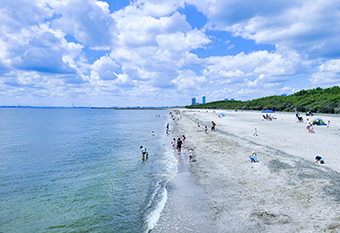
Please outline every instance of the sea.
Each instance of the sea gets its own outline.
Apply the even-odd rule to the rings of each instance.
[[[19,108],[11,109],[1,108],[0,113],[0,232],[135,232],[148,232],[153,229],[167,200],[167,183],[177,174],[177,162],[171,144],[171,137],[166,132],[166,123],[170,121],[170,132],[172,127],[168,110],[126,110],[104,109],[57,109]],[[149,151],[149,158],[143,161],[140,146],[144,146]]]

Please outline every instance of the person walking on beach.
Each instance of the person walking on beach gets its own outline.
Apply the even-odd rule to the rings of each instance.
[[[186,139],[185,135],[182,135],[182,148],[184,149],[185,148],[184,143],[185,145],[185,139]]]
[[[216,124],[213,120],[212,123],[211,131],[215,131],[215,128]]]
[[[208,133],[208,129],[206,125],[205,128],[205,133]]]
[[[197,132],[199,132],[200,126],[199,122],[198,124],[197,122]]]
[[[142,160],[145,160],[146,149],[142,146],[140,146],[140,149],[142,153]]]
[[[257,128],[255,128],[255,130],[253,134],[253,136],[258,136],[257,132]]]
[[[176,139],[174,137],[173,140],[171,143],[174,149],[176,146]]]
[[[182,142],[180,138],[178,138],[177,143],[177,148],[179,155],[181,152]]]
[[[189,163],[190,163],[193,157],[193,149],[192,147],[189,151],[188,155],[189,159]]]

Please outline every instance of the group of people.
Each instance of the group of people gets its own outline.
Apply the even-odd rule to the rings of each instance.
[[[259,162],[258,157],[258,156],[255,151],[252,151],[251,157],[250,155],[249,157],[251,162]],[[315,159],[315,161],[316,163],[325,164],[325,163],[324,159],[320,156],[316,156]]]
[[[216,123],[213,121],[212,120],[211,127],[211,131],[216,131],[215,126],[216,128]],[[197,126],[197,132],[201,131],[200,130],[200,124],[198,121]],[[208,132],[208,128],[206,125],[204,128],[205,133],[207,134]]]
[[[182,138],[178,138],[176,141],[176,138],[173,138],[173,141],[171,143],[173,147],[173,148],[177,148],[178,152],[179,153],[180,153],[182,148],[186,148],[184,147],[185,139],[186,139],[185,135],[182,135]]]
[[[183,149],[185,148],[184,143],[185,145],[185,139],[186,139],[185,135],[182,135],[182,138],[178,138],[176,141],[176,138],[173,138],[173,141],[171,143],[174,149],[177,149],[178,153],[179,154],[180,154],[183,147]],[[188,155],[189,159],[189,162],[191,162],[193,158],[193,150],[194,150],[192,147],[189,151]]]

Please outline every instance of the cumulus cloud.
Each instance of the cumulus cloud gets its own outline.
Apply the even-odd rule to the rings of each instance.
[[[116,62],[107,56],[103,56],[93,64],[92,72],[91,77],[94,79],[110,80],[114,80],[118,78],[116,73],[115,72],[119,66],[115,63]]]
[[[332,29],[339,27],[340,17],[338,13],[340,8],[340,3],[337,1],[321,1],[317,0],[307,1],[295,1],[291,0],[279,1],[263,0],[254,2],[250,2],[245,0],[238,1],[234,0],[230,1],[217,0],[215,1],[209,1],[208,7],[206,2],[195,3],[198,7],[208,18],[210,27],[216,30],[224,30],[232,33],[236,36],[240,36],[246,39],[254,40],[258,43],[279,45],[294,50],[303,55],[313,58],[320,57],[331,58],[339,53],[340,32]]]
[[[181,70],[179,73],[178,77],[172,81],[180,90],[187,89],[192,90],[199,91],[203,88],[204,88],[207,81],[207,79],[203,76],[197,76],[194,71],[188,70]]]
[[[115,22],[110,13],[108,7],[110,6],[105,2],[93,0],[84,1],[80,0],[64,1],[51,0],[47,3],[54,11],[57,16],[55,19],[51,20],[51,24],[53,28],[57,28],[63,31],[64,33],[72,35],[77,41],[85,45],[87,45],[93,48],[104,49],[109,49],[114,43],[115,35]]]
[[[310,80],[313,84],[320,85],[330,84],[333,85],[340,85],[340,59],[334,59],[326,62],[318,67],[317,66],[316,72],[312,74]]]
[[[337,29],[340,23],[339,13],[340,3],[336,1],[301,1],[285,0],[281,1],[261,0],[254,2],[243,0],[205,0],[201,1],[187,0],[141,0],[131,1],[129,5],[112,13],[108,2],[95,0],[47,0],[19,1],[2,0],[0,6],[0,95],[10,97],[15,102],[17,96],[27,96],[27,100],[32,100],[36,97],[50,101],[55,98],[61,101],[72,99],[91,104],[112,104],[112,96],[120,103],[128,103],[132,101],[141,105],[145,97],[155,98],[152,103],[159,103],[174,100],[181,105],[184,98],[190,99],[193,95],[204,93],[211,101],[225,97],[247,99],[296,90],[290,86],[296,76],[306,76],[306,86],[339,84],[339,49],[340,33]],[[184,9],[189,5],[207,17],[207,24],[198,31],[190,25],[189,14]],[[268,45],[272,45],[273,50],[256,49],[256,45]],[[219,31],[229,35],[219,38]],[[246,48],[249,44],[254,44],[254,50]],[[244,52],[233,52],[240,48],[244,48]],[[221,47],[215,46],[218,40]]]

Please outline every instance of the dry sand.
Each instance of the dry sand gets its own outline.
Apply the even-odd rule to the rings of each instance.
[[[194,147],[194,152],[197,162],[193,163],[189,170],[200,186],[204,189],[211,219],[214,225],[214,232],[340,232],[340,156],[339,152],[340,138],[340,118],[336,116],[321,116],[309,117],[311,121],[316,118],[320,117],[326,122],[331,121],[330,127],[322,126],[315,127],[315,134],[310,134],[306,129],[306,124],[296,123],[295,113],[274,113],[277,119],[272,121],[262,120],[261,112],[243,112],[212,110],[190,110],[180,109],[184,111],[181,119],[174,124],[177,129],[178,136],[185,134],[187,138],[186,147]],[[251,164],[249,157],[253,150],[257,152],[260,162]],[[212,120],[216,123],[216,132],[203,132],[206,124],[210,130]],[[316,164],[314,159],[317,154],[325,159],[326,164]],[[201,125],[201,131],[197,132],[196,127],[198,121]],[[218,118],[218,113],[225,113],[225,118]],[[163,214],[161,218],[173,218],[176,216],[167,216]],[[255,127],[258,131],[258,136],[253,136]],[[162,232],[170,232],[163,228]]]

